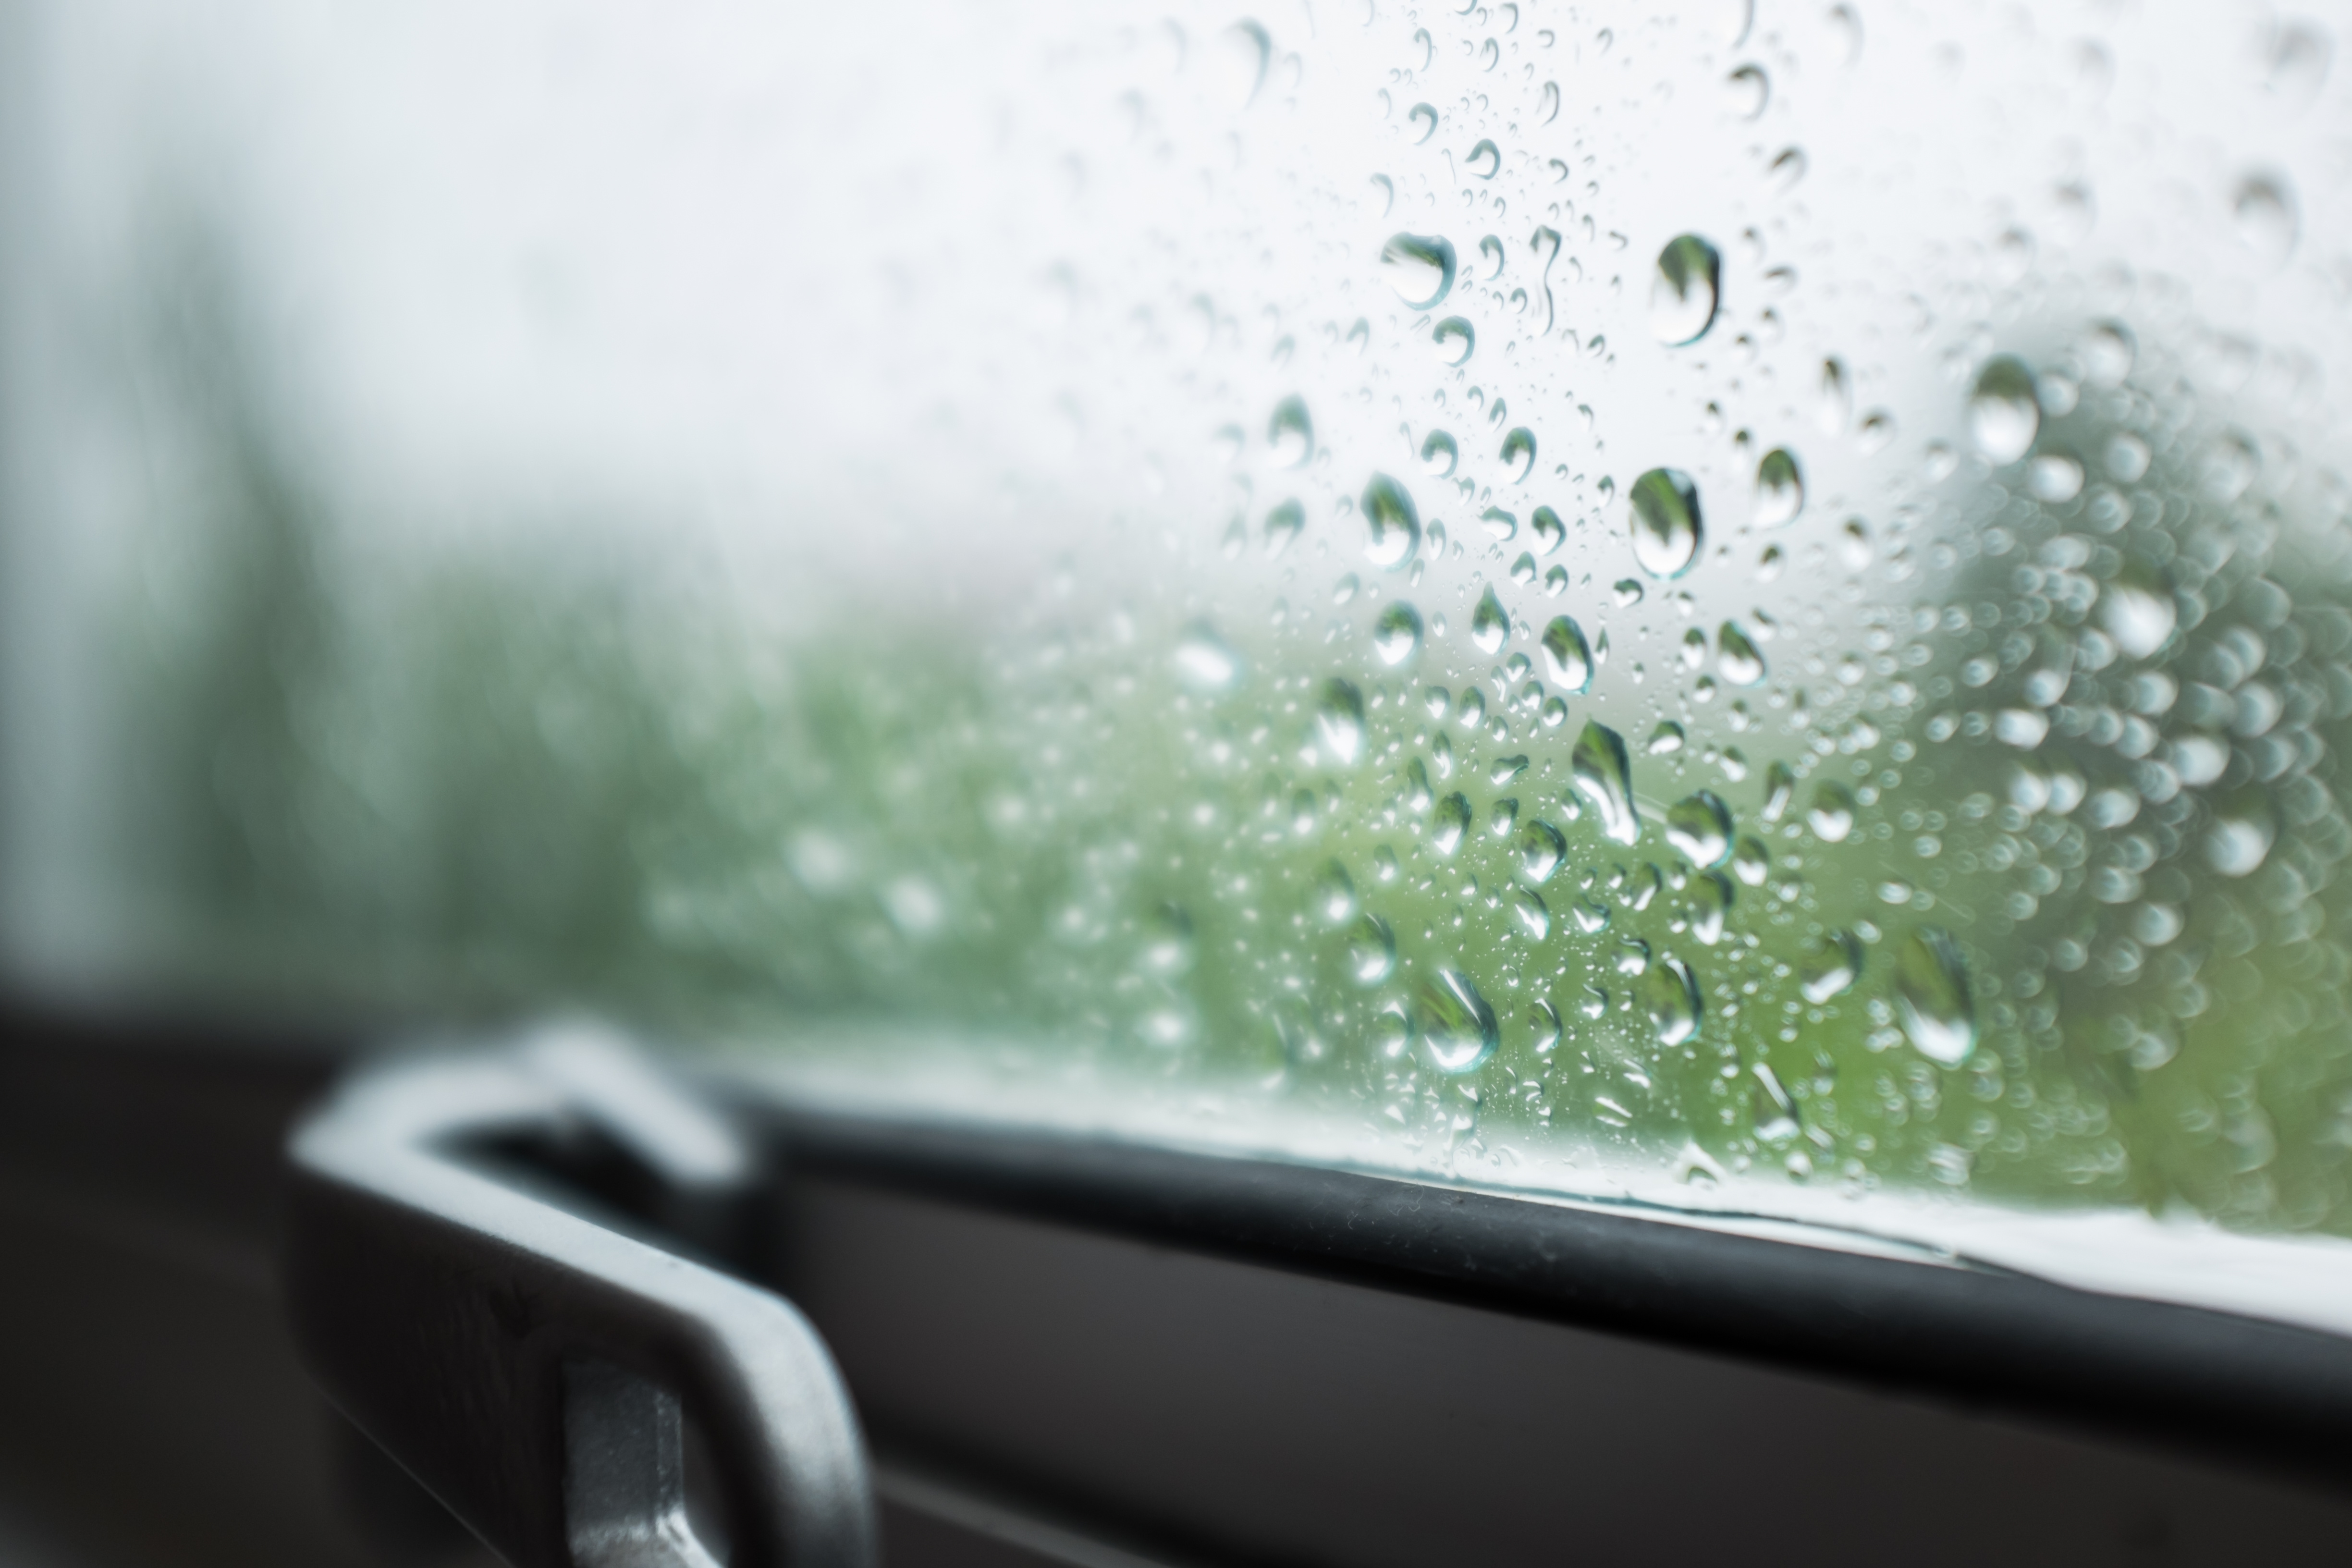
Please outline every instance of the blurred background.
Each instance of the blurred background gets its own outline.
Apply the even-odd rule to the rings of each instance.
[[[2315,1327],[2352,1328],[2352,1076],[2338,751],[2352,732],[2352,539],[2344,401],[2352,367],[2352,107],[2337,16],[2185,4],[1936,6],[1880,0],[1614,5],[791,7],[12,0],[0,62],[0,964],[17,997],[288,1032],[591,1009],[810,1104],[915,1111],[1842,1231]]]

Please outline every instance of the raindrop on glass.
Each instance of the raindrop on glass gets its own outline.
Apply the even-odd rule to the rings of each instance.
[[[1824,781],[1816,787],[1806,820],[1816,837],[1826,844],[1841,843],[1849,837],[1853,827],[1855,805],[1853,795],[1845,787],[1832,781]]]
[[[1661,468],[1649,470],[1634,482],[1630,493],[1631,532],[1634,556],[1639,565],[1654,577],[1673,578],[1687,571],[1698,556],[1703,539],[1703,525],[1696,489],[1689,476],[1679,470]]]
[[[1195,621],[1187,626],[1180,635],[1173,652],[1178,679],[1190,689],[1206,696],[1233,690],[1240,682],[1244,662],[1208,621]]]
[[[1995,465],[2004,465],[2025,456],[2039,431],[2040,413],[2032,373],[2020,359],[2003,354],[1990,361],[1980,372],[1969,402],[1968,421],[1971,437],[1979,451]]]
[[[1549,676],[1555,687],[1566,695],[1578,696],[1589,691],[1592,674],[1592,659],[1589,645],[1580,625],[1571,617],[1560,615],[1548,623],[1540,641]]]
[[[1794,520],[1803,509],[1805,494],[1801,472],[1794,456],[1787,448],[1774,448],[1759,462],[1755,483],[1754,520],[1758,527],[1769,529],[1780,527]]]
[[[1408,602],[1397,601],[1381,611],[1372,626],[1372,640],[1375,652],[1383,664],[1392,667],[1405,663],[1421,650],[1423,633],[1423,618],[1415,606]]]
[[[1724,680],[1734,687],[1752,687],[1763,681],[1767,674],[1766,661],[1751,638],[1737,623],[1726,620],[1719,628],[1717,642],[1717,668]]]
[[[1302,466],[1311,458],[1313,451],[1313,428],[1308,410],[1301,398],[1295,395],[1285,398],[1277,404],[1270,418],[1267,437],[1273,459],[1279,468],[1292,468]]]
[[[1420,987],[1415,999],[1415,1021],[1426,1060],[1437,1071],[1453,1077],[1467,1073],[1483,1065],[1500,1043],[1496,1016],[1470,979],[1459,970],[1441,969],[1430,975]]]
[[[1694,1037],[1702,1018],[1702,1001],[1697,981],[1687,964],[1678,958],[1668,955],[1654,965],[1641,983],[1642,1003],[1658,1044],[1664,1047],[1678,1046]]]
[[[1549,936],[1550,926],[1550,918],[1548,907],[1538,894],[1529,889],[1520,889],[1512,895],[1509,903],[1514,920],[1529,941],[1539,942]]]
[[[1418,552],[1422,527],[1410,492],[1390,476],[1375,473],[1368,483],[1360,505],[1369,529],[1366,555],[1377,565],[1392,570],[1404,566]]]
[[[1430,842],[1441,858],[1451,858],[1459,849],[1466,835],[1472,820],[1472,809],[1465,795],[1455,791],[1437,802],[1432,824]]]
[[[1412,310],[1430,310],[1442,301],[1450,291],[1455,278],[1456,258],[1453,247],[1445,238],[1401,233],[1389,239],[1381,255],[1382,272],[1402,301]]]
[[[1384,983],[1394,971],[1396,955],[1394,937],[1388,924],[1376,915],[1366,913],[1356,920],[1347,936],[1346,961],[1350,978],[1360,986],[1370,987]]]
[[[1958,1066],[1970,1055],[1976,1044],[1977,1029],[1967,967],[1958,944],[1945,930],[1922,926],[1902,943],[1895,963],[1897,1018],[1905,1035],[1920,1053],[1946,1067]]]
[[[2175,597],[2151,570],[2132,563],[2102,588],[2098,606],[2100,624],[2125,654],[2137,659],[2154,655],[2170,638],[2179,619]]]
[[[1517,843],[1520,876],[1530,884],[1540,885],[1550,879],[1565,855],[1566,845],[1564,837],[1557,827],[1539,818],[1529,820],[1520,831]]]
[[[1711,868],[1722,862],[1729,853],[1732,841],[1732,818],[1728,806],[1711,791],[1699,790],[1668,809],[1664,826],[1667,840],[1696,868]]]
[[[1316,711],[1317,737],[1325,753],[1341,766],[1353,765],[1363,754],[1366,736],[1365,711],[1361,691],[1350,682],[1336,677],[1327,681]]]
[[[1459,367],[1469,360],[1475,349],[1475,329],[1465,318],[1456,316],[1446,318],[1438,322],[1433,331],[1433,342],[1440,361],[1451,367]]]
[[[1435,477],[1444,478],[1451,475],[1458,460],[1458,444],[1450,434],[1442,430],[1433,430],[1425,437],[1420,448],[1420,459],[1424,471]]]
[[[1671,346],[1687,345],[1704,336],[1717,315],[1722,262],[1715,247],[1698,236],[1685,234],[1674,239],[1660,252],[1654,279],[1650,304],[1651,325],[1658,341]]]
[[[1345,866],[1337,860],[1329,861],[1316,880],[1311,900],[1311,907],[1316,916],[1327,926],[1337,927],[1347,922],[1357,914],[1359,907],[1355,885]]]
[[[1533,433],[1525,427],[1515,427],[1507,433],[1501,446],[1500,456],[1507,478],[1513,482],[1524,482],[1531,473],[1536,460],[1537,444]]]
[[[1833,930],[1806,942],[1799,969],[1800,990],[1808,1002],[1819,1005],[1848,991],[1857,981],[1863,963],[1863,946],[1853,935],[1843,930]]]
[[[2232,212],[2240,241],[2263,261],[2274,264],[2284,261],[2294,247],[2300,231],[2296,202],[2283,177],[2271,174],[2256,174],[2241,181],[2232,196]]]
[[[1759,66],[1750,64],[1741,66],[1731,72],[1726,81],[1726,100],[1732,112],[1743,119],[1754,120],[1762,113],[1769,100],[1769,81],[1764,70]]]
[[[1472,639],[1481,650],[1490,655],[1498,652],[1509,639],[1511,629],[1510,616],[1491,585],[1486,589],[1474,611],[1470,630]]]
[[[1588,720],[1570,754],[1571,788],[1597,811],[1601,830],[1612,843],[1633,845],[1640,837],[1640,820],[1633,795],[1629,752],[1618,731]]]
[[[2247,784],[2217,806],[2206,831],[2203,847],[2208,865],[2221,875],[2232,878],[2248,877],[2264,863],[2277,836],[2277,825],[2268,801],[2259,787]]]

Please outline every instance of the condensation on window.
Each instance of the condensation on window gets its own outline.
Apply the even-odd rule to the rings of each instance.
[[[1887,4],[1363,5],[705,8],[691,19],[568,4],[337,15],[248,0],[196,16],[118,2],[23,8],[8,169],[8,962],[30,984],[301,1009],[591,1006],[730,1049],[809,1093],[1394,1170],[1537,1194],[1808,1223],[2336,1322],[2352,1221],[2352,1086],[2337,755],[2352,731],[2352,508],[2339,374],[2352,368],[2345,82],[2328,26],[2224,5],[1957,10]]]

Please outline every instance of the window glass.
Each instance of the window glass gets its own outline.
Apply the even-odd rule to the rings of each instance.
[[[730,1048],[806,1092],[1843,1231],[2328,1322],[2345,1314],[2352,1120],[2338,764],[2352,704],[2343,383],[2352,361],[2345,84],[2328,27],[2245,7],[1274,4],[1256,13],[1076,5],[181,6],[84,0],[11,11],[5,181],[5,958],[22,984],[259,1009],[593,1007]]]

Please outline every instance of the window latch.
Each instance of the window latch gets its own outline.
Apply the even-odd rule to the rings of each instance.
[[[585,1134],[621,1152],[651,1178],[656,1202],[690,1224],[748,1194],[761,1164],[738,1130],[632,1051],[590,1028],[551,1028],[502,1053],[412,1056],[361,1071],[294,1131],[283,1274],[291,1328],[307,1367],[342,1411],[516,1568],[705,1568],[717,1563],[688,1518],[686,1422],[704,1436],[730,1568],[873,1568],[877,1553],[870,1474],[854,1408],[827,1349],[804,1317],[779,1296],[566,1206],[520,1171],[503,1173],[486,1151]]]

